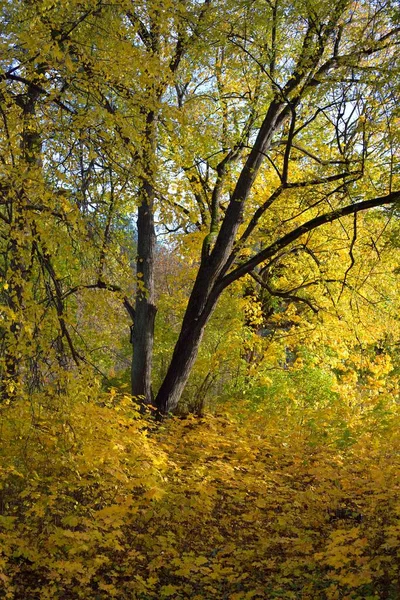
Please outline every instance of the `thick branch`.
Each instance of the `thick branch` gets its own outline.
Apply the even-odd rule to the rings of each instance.
[[[53,95],[41,86],[29,80],[24,77],[8,73],[6,73],[0,76],[0,80],[3,79],[10,80],[25,84],[30,87],[39,94],[43,94],[50,98],[55,104],[64,110],[71,114],[77,114],[75,110],[69,107],[56,97],[50,97]]]
[[[352,204],[319,216],[312,219],[285,235],[222,278],[218,285],[222,289],[224,289],[233,282],[252,271],[255,267],[274,255],[280,250],[286,247],[298,239],[305,234],[327,223],[334,222],[342,217],[373,208],[390,204],[400,201],[400,191],[396,191],[384,196]]]
[[[147,50],[151,50],[151,37],[149,32],[144,24],[135,12],[129,11],[126,14],[126,15],[133,26],[137,28],[137,33],[140,39]]]

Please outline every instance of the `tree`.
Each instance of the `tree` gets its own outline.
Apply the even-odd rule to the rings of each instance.
[[[221,91],[221,72],[226,86],[221,103],[220,127],[221,145],[216,151],[223,157],[214,167],[216,173],[212,185],[198,166],[198,182],[209,187],[210,223],[198,272],[169,369],[156,398],[158,409],[164,413],[176,407],[195,359],[205,326],[222,291],[235,280],[250,273],[261,283],[259,267],[263,270],[285,249],[297,242],[307,251],[310,234],[319,227],[367,209],[394,204],[400,197],[393,187],[393,169],[389,166],[386,189],[382,186],[384,171],[380,171],[381,181],[374,184],[383,194],[364,200],[372,193],[363,186],[366,172],[370,173],[374,159],[383,164],[387,149],[374,150],[388,133],[372,131],[369,121],[373,113],[378,122],[388,118],[393,90],[387,75],[396,56],[395,36],[399,33],[394,7],[387,3],[387,16],[383,20],[378,6],[372,3],[360,11],[345,2],[337,2],[332,6],[325,3],[300,5],[257,5],[251,19],[244,19],[244,29],[240,30],[235,22],[229,27],[221,49],[223,64],[216,62],[215,77],[217,90]],[[275,232],[266,230],[260,241],[261,250],[252,246],[252,235],[269,221],[271,212],[282,210],[282,199],[310,188],[314,191],[304,193],[307,199],[298,203],[297,214],[278,218]],[[236,56],[232,47],[239,50],[245,64],[243,75],[248,87],[230,109],[226,99],[237,93],[237,81],[229,67]],[[248,118],[240,130],[238,114],[243,109],[241,101],[246,92],[253,100]],[[269,162],[278,177],[272,190],[265,166]],[[375,111],[378,98],[383,95],[389,100],[379,115]],[[256,190],[263,178],[268,191],[264,197]],[[249,72],[255,65],[260,69],[251,86]],[[308,177],[300,177],[296,162],[300,163]],[[209,167],[206,156],[196,162]],[[233,54],[226,59],[227,47]],[[242,253],[247,247],[250,255]]]
[[[307,2],[211,2],[135,3],[104,4],[100,1],[61,5],[18,3],[12,7],[4,3],[2,19],[8,32],[2,64],[3,106],[3,163],[5,176],[4,227],[26,227],[29,231],[24,267],[12,248],[5,251],[4,280],[10,271],[17,280],[6,296],[11,312],[25,312],[23,297],[18,298],[18,281],[40,277],[31,306],[40,306],[40,296],[44,289],[56,315],[58,354],[63,356],[65,341],[75,363],[85,360],[65,318],[67,305],[82,289],[101,289],[119,296],[133,321],[132,393],[152,402],[151,373],[155,315],[154,280],[155,219],[160,219],[168,230],[198,231],[203,240],[197,274],[167,374],[154,401],[160,413],[174,411],[193,365],[206,325],[224,289],[249,273],[270,294],[296,297],[312,310],[313,306],[305,292],[311,282],[305,281],[296,290],[274,289],[267,277],[272,265],[288,252],[294,256],[307,254],[318,268],[320,250],[313,246],[314,232],[326,224],[339,222],[346,232],[350,258],[357,238],[357,213],[379,207],[384,217],[399,199],[397,178],[396,93],[393,75],[398,66],[399,15],[395,3]],[[15,162],[25,146],[23,128],[28,112],[33,123],[27,135],[41,156],[36,165],[40,188],[12,184],[24,193],[20,219],[6,216],[19,205],[9,192],[11,173],[22,169]],[[117,222],[137,208],[138,257],[134,279],[125,261],[116,275],[113,248],[118,248]],[[76,279],[66,286],[58,253],[45,238],[44,218],[53,220],[62,232],[63,245],[79,256]],[[15,335],[11,327],[4,338],[7,348],[13,348]],[[18,137],[8,135],[11,119],[18,124]],[[34,97],[34,109],[24,109],[30,97]],[[135,303],[129,302],[135,280]],[[6,381],[16,376],[10,366]],[[15,354],[6,364],[16,365]]]
[[[2,330],[2,386],[6,396],[21,393],[20,379],[30,389],[52,378],[61,376],[55,365],[68,370],[73,362],[77,366],[89,361],[81,349],[77,327],[79,307],[75,300],[75,293],[85,287],[119,292],[119,287],[104,282],[108,269],[124,271],[127,267],[125,259],[112,251],[111,243],[118,235],[118,223],[125,214],[120,190],[130,191],[120,171],[111,168],[119,149],[111,130],[102,137],[107,108],[90,115],[93,104],[86,90],[92,79],[86,74],[91,65],[79,54],[88,20],[96,14],[99,7],[78,5],[56,11],[45,3],[34,6],[23,2],[13,5],[3,3],[1,15],[4,32],[1,60],[2,72],[1,106],[2,124],[1,150],[2,176],[1,218],[2,222],[1,270],[4,323]],[[131,161],[130,153],[120,159],[125,168]],[[123,303],[131,309],[126,297]],[[77,36],[71,41],[73,31]]]

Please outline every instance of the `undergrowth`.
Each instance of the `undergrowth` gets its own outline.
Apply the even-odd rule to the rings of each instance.
[[[348,405],[337,400],[330,407],[286,410],[285,414],[269,416],[267,411],[231,401],[217,415],[198,418],[170,419],[158,426],[138,413],[130,398],[112,391],[110,395],[78,387],[67,396],[43,395],[4,407],[1,414],[0,521],[0,598],[21,600],[74,599],[222,599],[393,600],[400,598],[400,440],[397,434],[398,410],[395,401],[378,399],[371,407]]]

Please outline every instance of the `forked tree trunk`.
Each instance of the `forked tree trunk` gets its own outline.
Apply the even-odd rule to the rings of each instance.
[[[270,104],[251,150],[242,168],[221,221],[214,247],[207,247],[190,297],[179,337],[175,347],[170,365],[155,402],[160,414],[171,412],[176,408],[196,358],[205,327],[223,289],[287,247],[308,232],[327,223],[332,222],[346,215],[396,201],[397,193],[381,198],[349,205],[318,216],[292,230],[241,264],[236,260],[242,246],[248,244],[248,238],[257,227],[260,220],[274,200],[273,194],[255,210],[239,240],[237,239],[239,228],[244,216],[244,207],[265,156],[269,149],[274,135],[287,120],[291,120],[289,138],[294,134],[295,112],[304,95],[319,82],[314,76],[318,70],[326,42],[333,31],[344,7],[345,2],[339,2],[334,10],[331,22],[323,37],[311,21],[304,37],[302,49],[292,74],[285,85],[281,88]],[[281,190],[288,188],[288,164],[292,141],[288,139],[281,177]],[[338,174],[338,178],[347,177],[345,173]],[[327,69],[331,67],[329,60],[325,65]],[[229,154],[224,158],[229,161]],[[216,185],[221,185],[218,179]]]
[[[155,403],[160,413],[165,414],[174,411],[179,401],[197,356],[198,351],[205,327],[216,305],[223,288],[220,284],[223,271],[229,267],[229,257],[232,251],[239,226],[242,220],[243,208],[262,161],[262,157],[270,142],[273,133],[283,120],[284,116],[281,103],[271,103],[270,107],[253,148],[242,170],[233,193],[214,246],[209,256],[203,255],[200,268],[190,297],[183,321],[181,331],[165,378],[158,393]]]

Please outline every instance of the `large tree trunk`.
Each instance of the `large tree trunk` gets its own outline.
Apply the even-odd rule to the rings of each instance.
[[[205,328],[212,314],[222,290],[217,281],[217,266],[216,261],[212,261],[211,257],[202,261],[188,304],[183,321],[181,331],[174,349],[173,355],[166,375],[156,397],[155,404],[160,414],[166,414],[175,411],[196,359]]]
[[[183,326],[177,342],[175,346],[172,358],[166,375],[156,397],[155,404],[160,414],[164,415],[174,411],[178,404],[198,354],[199,347],[202,339],[205,327],[215,307],[218,297],[217,295],[213,300],[208,302],[204,311],[187,326]]]
[[[146,115],[146,138],[147,148],[143,158],[143,172],[137,217],[137,230],[138,234],[136,271],[137,279],[137,285],[134,322],[132,328],[132,335],[133,353],[131,371],[131,394],[145,404],[149,404],[153,401],[151,385],[155,314],[156,314],[154,285],[154,262],[156,239],[154,224],[154,200],[155,196],[154,183],[157,118],[155,112],[151,111]]]
[[[154,268],[155,238],[153,207],[154,192],[151,183],[143,185],[143,195],[141,204],[138,208],[137,228],[138,232],[137,267],[138,286],[135,305],[135,314],[132,332],[133,355],[131,372],[132,384],[132,395],[145,403],[152,403],[151,381],[154,328],[156,309],[154,302]]]
[[[209,248],[202,256],[201,264],[188,304],[183,321],[181,331],[173,353],[172,359],[165,378],[158,393],[155,403],[160,413],[165,414],[175,410],[188,379],[196,358],[205,327],[215,307],[223,288],[220,284],[222,276],[230,264],[230,257],[235,241],[236,235],[242,219],[244,206],[262,161],[263,154],[266,150],[271,140],[273,132],[281,124],[285,117],[281,103],[272,102],[265,118],[257,139],[239,177],[217,237],[214,248]]]

